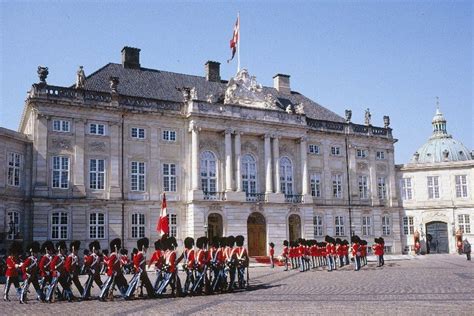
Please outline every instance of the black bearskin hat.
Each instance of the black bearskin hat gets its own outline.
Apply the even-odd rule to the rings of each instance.
[[[89,245],[89,250],[91,251],[98,250],[102,249],[100,248],[100,244],[99,241],[96,240],[92,242]]]
[[[22,243],[21,243],[17,241],[13,241],[11,245],[10,244],[9,253],[11,255],[17,255],[21,254],[23,250],[22,247]]]
[[[172,236],[168,238],[170,248],[169,248],[170,250],[174,249],[178,246],[177,243],[176,238]]]
[[[211,244],[213,247],[218,248],[220,244],[220,238],[216,236],[215,235],[212,239]]]
[[[219,239],[220,247],[224,247],[227,246],[227,237],[220,237]]]
[[[235,245],[235,240],[234,236],[230,235],[232,236],[228,236],[226,239],[227,243],[226,242],[227,246],[232,247]]]
[[[161,240],[158,240],[154,242],[155,250],[161,250],[162,248],[162,244]]]
[[[104,249],[102,252],[103,255],[108,256],[109,252],[109,250],[108,249]]]
[[[42,252],[44,252],[45,253],[49,251],[53,251],[54,249],[54,244],[50,241],[48,240],[43,243],[41,248]]]
[[[382,245],[384,245],[384,241],[383,237],[380,237],[379,240]]]
[[[340,238],[336,238],[335,243],[341,245],[342,243],[341,239]]]
[[[89,249],[84,249],[83,254],[85,256],[89,255],[90,253]]]
[[[194,239],[191,237],[186,237],[184,241],[184,244],[187,249],[188,247],[188,249],[193,247],[194,245]]]
[[[358,243],[360,242],[360,238],[356,235],[352,236],[351,237],[351,242],[354,243]]]
[[[275,247],[275,244],[272,242],[270,242],[269,245],[272,249],[273,248]]]
[[[65,241],[58,241],[56,244],[56,249],[61,250],[67,250],[67,245]]]
[[[237,246],[240,247],[242,247],[244,244],[244,237],[241,235],[239,235],[235,237],[235,241]]]
[[[205,244],[205,239],[207,238],[203,237],[199,237],[198,239],[197,237],[196,244],[197,248],[202,249],[204,248]]]
[[[70,251],[76,250],[77,251],[79,250],[81,243],[79,240],[75,240],[70,243]]]
[[[115,252],[113,251],[117,251],[116,250],[121,248],[121,240],[120,238],[117,238],[113,239],[110,243],[110,251]]]
[[[284,246],[288,246],[289,244],[288,240],[284,240],[283,243]]]
[[[40,246],[39,242],[35,241],[34,241],[28,245],[28,250],[33,253],[39,253],[40,251]]]
[[[120,250],[120,254],[125,256],[128,255],[128,250],[124,248],[123,248],[121,249]]]
[[[328,235],[326,235],[324,239],[326,242],[330,243],[332,238]]]
[[[144,247],[145,249],[149,247],[149,239],[145,237],[140,239],[137,242],[137,248],[140,250],[142,250]]]

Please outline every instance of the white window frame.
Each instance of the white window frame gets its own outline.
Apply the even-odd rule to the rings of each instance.
[[[341,156],[341,147],[339,146],[331,146],[331,155],[334,156]]]
[[[130,134],[131,138],[135,139],[142,140],[146,139],[146,129],[141,127],[131,127],[130,132]]]
[[[405,200],[412,200],[413,198],[412,182],[412,178],[411,177],[401,178],[401,187],[402,199]]]
[[[21,215],[19,211],[17,210],[8,210],[7,213],[5,227],[6,234],[7,236],[6,240],[10,240],[21,239],[19,238],[14,238],[20,236],[21,230]],[[15,233],[17,234],[10,233],[10,222],[13,221],[14,229],[15,227]]]
[[[178,223],[177,214],[173,213],[169,213],[167,214],[169,226],[169,236],[177,238],[178,232]]]
[[[69,157],[65,156],[52,156],[52,180],[51,184],[52,188],[57,189],[68,189],[70,180],[70,161]],[[63,168],[65,160],[67,163],[67,168]],[[56,160],[59,160],[57,165]],[[57,180],[54,179],[57,175]]]
[[[387,198],[387,184],[386,177],[384,176],[380,176],[378,177],[377,178],[377,195],[380,200],[386,200]]]
[[[175,130],[163,130],[162,133],[162,140],[168,142],[176,142],[177,140],[177,134]]]
[[[217,191],[217,166],[218,164],[216,156],[212,151],[206,150],[200,153],[200,169],[201,189],[205,192],[209,193],[213,193]]]
[[[344,216],[339,216],[339,215],[334,217],[335,231],[335,236],[345,236],[345,235]]]
[[[59,119],[54,119],[52,123],[54,132],[60,132],[67,133],[71,131],[71,121],[67,120]]]
[[[241,161],[242,166],[241,170],[242,188],[244,192],[253,194],[257,192],[257,164],[256,160],[253,155],[249,154],[245,154],[242,158],[242,163]]]
[[[65,240],[69,239],[70,231],[70,223],[69,212],[59,210],[57,211],[53,211],[51,214],[50,221],[51,219],[51,225],[50,236],[52,240]],[[55,223],[55,217],[57,217],[58,221],[59,222]],[[66,223],[62,222],[65,218]]]
[[[309,153],[315,155],[319,155],[320,153],[320,146],[315,144],[310,144],[309,143],[308,148]]]
[[[174,163],[163,163],[162,165],[163,179],[163,190],[166,192],[176,192],[177,190],[177,165]]]
[[[467,198],[468,196],[468,192],[467,175],[455,175],[455,184],[456,198]]]
[[[314,231],[313,229],[314,237],[315,238],[322,237],[324,234],[324,228],[323,223],[324,225],[323,216],[318,214],[313,216],[313,223]]]
[[[89,162],[89,189],[94,190],[105,190],[106,186],[106,163],[105,159],[90,159]],[[102,164],[102,168],[100,168],[101,163]],[[95,168],[92,167],[95,166]]]
[[[146,190],[146,163],[142,161],[131,161],[130,166],[130,191],[137,192],[145,192]],[[143,172],[141,172],[141,169],[143,169]]]
[[[93,211],[89,213],[88,214],[88,235],[89,239],[106,239],[107,234],[106,233],[106,222],[107,220],[105,212],[101,211]],[[102,218],[102,221],[100,221],[100,218]]]
[[[439,180],[439,176],[427,176],[427,185],[428,195],[428,199],[439,199],[440,197],[440,191]]]
[[[412,216],[404,216],[402,219],[403,230],[403,234],[407,236],[415,234],[414,233],[414,217]]]
[[[106,125],[101,123],[89,123],[89,133],[90,135],[105,136],[106,134]]]
[[[9,152],[8,155],[8,162],[7,181],[8,186],[19,187],[21,186],[21,172],[23,160],[23,156],[21,154],[13,152]]]
[[[138,239],[142,238],[146,236],[146,217],[144,213],[140,212],[133,212],[131,215],[130,221],[131,225],[130,226],[131,231],[130,229],[131,238],[134,239]]]
[[[365,236],[372,236],[372,217],[369,215],[365,215],[363,216],[362,217],[362,235]]]
[[[367,149],[356,149],[356,157],[359,158],[367,158],[368,154],[368,153]]]
[[[342,174],[333,174],[332,177],[332,190],[333,188],[332,196],[333,198],[342,199],[343,195],[342,178]]]
[[[359,175],[358,178],[358,184],[359,194],[359,198],[365,200],[369,198],[369,194],[368,183],[369,183],[368,176],[366,175]]]
[[[381,150],[377,151],[376,152],[376,160],[383,160],[387,159],[385,157],[385,151]]]
[[[391,217],[388,215],[386,214],[382,216],[382,234],[383,236],[387,236],[391,235]]]
[[[285,194],[286,195],[293,195],[293,178],[293,165],[291,159],[287,157],[281,157],[280,160],[280,186],[281,192]]]
[[[463,234],[471,234],[471,224],[470,215],[468,214],[458,214],[457,218],[458,220],[458,224],[459,228]]]
[[[320,198],[322,197],[322,174],[320,173],[313,173],[312,175],[311,173],[310,180],[311,194],[313,197]]]

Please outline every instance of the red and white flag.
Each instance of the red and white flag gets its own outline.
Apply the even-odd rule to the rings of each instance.
[[[157,226],[157,230],[161,235],[166,234],[170,235],[169,234],[169,224],[167,214],[167,206],[165,194],[164,192],[162,201],[160,218],[158,220]]]
[[[232,39],[230,41],[230,46],[232,54],[231,58],[228,61],[227,59],[228,64],[234,57],[237,50],[237,46],[239,45],[240,27],[240,18],[238,15],[236,22],[234,26]]]

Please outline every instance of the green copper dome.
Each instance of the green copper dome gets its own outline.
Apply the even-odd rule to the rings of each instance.
[[[411,161],[413,163],[431,163],[453,161],[459,161],[472,160],[469,150],[460,142],[452,138],[452,136],[447,133],[446,126],[446,120],[438,108],[432,121],[433,129],[433,134],[428,141],[415,152]]]

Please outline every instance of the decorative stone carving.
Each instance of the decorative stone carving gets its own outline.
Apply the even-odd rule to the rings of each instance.
[[[218,99],[217,97],[212,94],[208,94],[210,95],[207,95],[206,99],[208,103],[216,103]]]
[[[106,149],[106,145],[105,142],[94,141],[94,142],[89,143],[89,149],[92,151],[98,152],[102,152]]]
[[[252,213],[257,212],[264,213],[264,209],[262,204],[260,203],[255,203],[251,206],[250,211]]]
[[[109,79],[110,87],[112,91],[112,93],[118,93],[118,89],[119,79],[118,77],[111,76]]]
[[[288,114],[292,114],[294,111],[293,112],[293,107],[290,103],[286,108],[286,110],[285,110]]]
[[[345,118],[347,123],[351,122],[352,114],[352,110],[346,109],[345,112]]]
[[[371,115],[370,110],[368,107],[365,112],[365,125],[367,126],[371,125]]]
[[[247,141],[242,144],[242,151],[245,152],[249,152],[258,153],[258,148],[253,142]]]
[[[377,171],[380,172],[385,172],[386,170],[386,166],[384,165],[378,164],[376,168]]]
[[[62,139],[54,138],[56,139],[52,139],[52,146],[57,149],[71,150],[71,141],[66,139]]]
[[[257,83],[255,76],[250,76],[246,69],[243,69],[238,72],[236,76],[230,79],[227,85],[225,93],[224,104],[233,104],[256,107],[258,108],[279,109],[276,105],[276,98],[268,95],[264,95],[261,85]]]
[[[199,141],[199,146],[200,152],[204,150],[210,150],[215,153],[218,157],[216,158],[219,158],[221,149],[217,142],[209,139],[201,139],[200,143]]]
[[[83,89],[85,85],[85,82],[86,78],[85,73],[83,69],[83,66],[79,66],[79,70],[77,71],[76,78],[76,83],[75,88],[78,89]]]
[[[358,163],[357,164],[357,170],[363,171],[368,170],[368,165],[365,163],[360,162]]]
[[[46,84],[46,80],[49,73],[48,68],[49,67],[39,66],[38,65],[37,73],[39,77],[41,85],[42,84]]]
[[[291,205],[289,208],[289,213],[299,213],[299,209],[298,206],[294,205]]]
[[[195,87],[192,87],[190,90],[190,98],[193,100],[198,100],[197,93],[197,91]]]
[[[217,213],[222,212],[222,207],[221,205],[216,203],[217,204],[211,204],[209,207],[209,213],[217,212],[219,212]]]
[[[388,116],[383,116],[384,128],[388,128],[390,125],[390,117]]]
[[[299,115],[305,115],[304,104],[302,103],[300,103],[295,106],[295,113]]]

